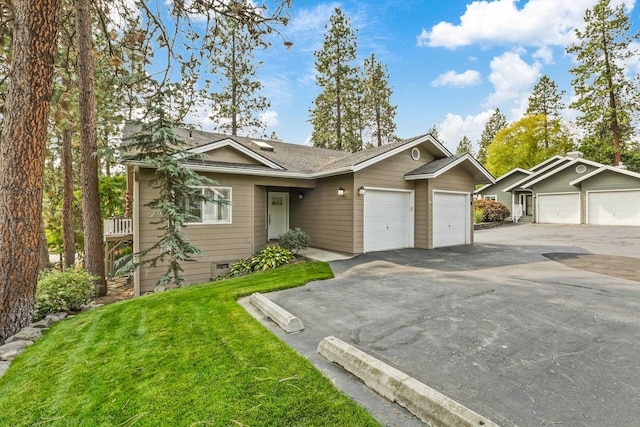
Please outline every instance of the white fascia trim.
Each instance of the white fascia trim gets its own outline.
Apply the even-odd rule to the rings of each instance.
[[[366,168],[381,161],[391,157],[398,153],[422,144],[423,143],[428,141],[446,157],[450,157],[452,154],[443,146],[430,135],[426,135],[413,141],[395,148],[351,167],[352,171],[356,172]],[[333,171],[329,171],[327,176],[331,175]]]
[[[217,149],[229,146],[235,149],[266,166],[279,170],[284,170],[281,166],[256,153],[231,139],[225,139],[220,141],[192,148],[186,151],[189,153],[200,154]]]
[[[524,189],[529,187],[534,184],[544,180],[565,169],[577,163],[584,163],[598,168],[602,167],[602,164],[581,158],[573,158],[567,157],[564,159],[571,159],[570,161],[563,165],[553,170],[546,174],[535,179],[530,181],[524,185],[520,186]]]
[[[566,160],[570,158],[562,157],[540,170],[532,173],[532,175],[528,176],[506,188],[501,191],[508,192],[517,187],[522,186],[522,188],[526,188],[522,184],[533,178],[540,175],[549,170],[557,166],[563,162],[568,161]],[[573,159],[576,160],[578,159]]]
[[[353,172],[352,168],[348,168],[336,169],[332,171],[319,173],[300,173],[288,172],[281,170],[254,170],[247,168],[238,168],[209,165],[188,165],[189,168],[195,171],[202,172],[234,174],[256,176],[288,178],[303,179],[315,179],[335,175],[339,175]],[[149,164],[138,161],[134,161],[130,162],[126,162],[127,165],[144,167],[145,168],[152,168]]]
[[[623,174],[629,176],[640,179],[640,174],[638,173],[619,168],[614,167],[612,166],[606,165],[595,170],[590,173],[575,180],[569,183],[574,186],[588,179],[605,171],[610,171]]]
[[[468,153],[465,154],[453,162],[435,172],[427,174],[414,175],[410,176],[405,176],[405,180],[410,181],[410,180],[431,179],[436,178],[444,173],[457,166],[465,161],[470,161],[474,167],[480,171],[485,177],[489,179],[492,184],[496,182],[494,177]]]
[[[530,168],[531,171],[536,171],[534,170],[540,168],[546,164],[557,161],[558,160],[566,158],[560,155],[555,155],[550,158],[539,163]]]
[[[529,175],[533,174],[534,173],[530,171],[525,169],[519,168],[515,168],[510,171],[495,179],[495,183],[493,184],[487,184],[484,186],[474,191],[474,194],[476,194],[490,186],[496,184],[505,178],[506,178],[514,173],[519,172]],[[528,176],[524,178],[528,178]]]

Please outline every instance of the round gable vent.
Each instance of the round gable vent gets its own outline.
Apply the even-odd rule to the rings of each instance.
[[[413,147],[411,151],[411,156],[413,160],[419,160],[421,155],[420,151],[417,147]]]
[[[581,164],[576,167],[576,172],[580,174],[585,173],[587,169],[586,166]]]

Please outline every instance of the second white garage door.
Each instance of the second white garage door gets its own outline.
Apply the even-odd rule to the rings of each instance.
[[[433,197],[433,248],[458,245],[470,244],[470,197],[469,193],[459,193],[435,191]]]
[[[564,193],[562,194],[539,194],[537,197],[537,223],[563,224],[580,224],[580,197],[579,193]]]
[[[640,190],[623,191],[587,192],[588,216],[588,223],[599,225],[640,225]]]
[[[367,189],[364,198],[364,251],[368,252],[413,247],[414,214],[413,209],[413,193],[404,191],[380,190]]]

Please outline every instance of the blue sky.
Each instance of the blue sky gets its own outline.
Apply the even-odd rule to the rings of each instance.
[[[392,102],[398,106],[397,113],[398,136],[405,138],[425,133],[435,124],[448,148],[453,151],[464,134],[476,145],[487,119],[498,106],[510,122],[520,118],[527,106],[526,101],[534,85],[544,73],[566,91],[565,104],[570,104],[572,96],[570,70],[573,61],[565,52],[565,47],[574,40],[574,28],[582,26],[584,13],[597,0],[510,0],[476,1],[446,0],[403,1],[397,0],[332,2],[305,0],[294,0],[290,13],[292,22],[282,32],[285,38],[293,42],[293,48],[287,51],[276,38],[272,47],[257,54],[263,65],[258,74],[264,86],[264,94],[271,100],[271,107],[264,117],[269,135],[273,131],[286,142],[307,144],[312,130],[308,110],[320,90],[315,84],[314,51],[321,49],[326,26],[335,7],[340,7],[358,32],[358,63],[373,53],[388,66],[393,93]],[[625,4],[635,32],[640,31],[640,12],[635,6],[636,0],[627,0]],[[640,70],[640,59],[637,55],[628,65],[629,74],[636,75]],[[211,124],[201,114],[199,121],[204,130],[209,130]],[[568,120],[575,118],[575,112],[568,110],[563,113]],[[613,6],[622,2],[612,0]]]

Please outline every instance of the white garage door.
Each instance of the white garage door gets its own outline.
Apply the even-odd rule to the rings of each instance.
[[[366,252],[413,247],[413,227],[414,223],[413,200],[413,194],[409,192],[367,189],[364,198],[364,251]]]
[[[458,245],[470,244],[470,194],[464,193],[434,192],[433,201],[433,248]]]
[[[565,194],[539,194],[537,197],[538,201],[537,210],[537,223],[564,224],[580,224],[580,197],[579,193],[567,193]]]
[[[587,196],[588,214],[588,223],[602,225],[640,225],[640,190],[635,191],[588,192]]]

